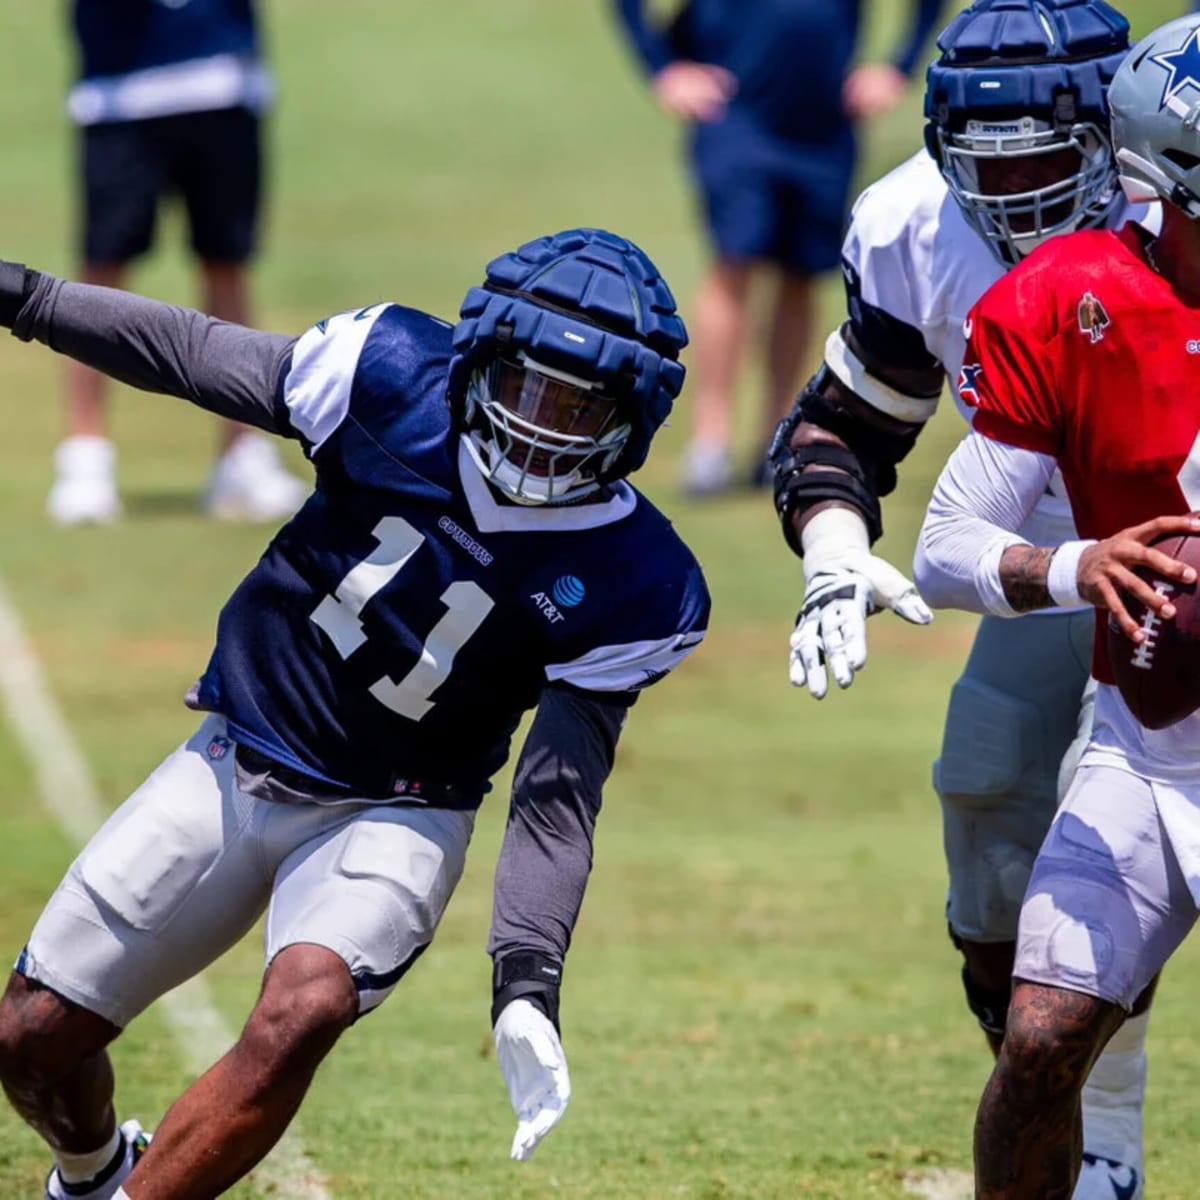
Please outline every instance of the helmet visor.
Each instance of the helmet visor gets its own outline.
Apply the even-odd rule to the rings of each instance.
[[[538,364],[522,355],[518,362],[499,359],[473,376],[468,395],[468,421],[479,464],[493,484],[523,503],[552,503],[578,498],[599,488],[630,436],[631,424],[620,419],[618,402],[597,384]]]
[[[537,430],[547,450],[579,446],[581,441],[596,442],[616,421],[617,407],[614,400],[601,394],[595,385],[563,376],[547,374],[545,368],[499,360],[490,369],[489,390],[491,399],[521,426]],[[545,475],[547,464],[544,453],[536,453],[529,467],[534,473]]]

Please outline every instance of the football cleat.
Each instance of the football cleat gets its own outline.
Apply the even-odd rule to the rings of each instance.
[[[280,521],[294,514],[307,497],[309,489],[304,482],[287,471],[270,439],[260,433],[247,433],[239,436],[215,463],[209,478],[204,500],[206,511],[220,520],[260,522]]]
[[[1085,1152],[1081,1169],[1073,1195],[1073,1200],[1141,1200],[1143,1193],[1143,1181],[1140,1172],[1134,1167],[1128,1164],[1090,1154]]]
[[[56,1165],[50,1172],[45,1184],[45,1200],[110,1200],[129,1176],[149,1145],[152,1135],[144,1131],[137,1120],[131,1119],[120,1126],[121,1143],[111,1163],[93,1179],[68,1185],[62,1178]]]
[[[79,435],[67,438],[57,446],[54,457],[55,479],[47,500],[47,512],[51,519],[58,525],[105,524],[115,521],[122,513],[116,487],[116,455],[114,445],[106,438],[90,435]]]

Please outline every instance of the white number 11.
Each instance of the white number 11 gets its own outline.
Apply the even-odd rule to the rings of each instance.
[[[390,710],[418,722],[435,706],[430,696],[447,679],[458,651],[478,629],[495,603],[474,581],[454,581],[439,597],[448,609],[427,636],[419,660],[399,682],[384,676],[369,687],[370,693]],[[372,531],[380,546],[353,567],[341,581],[334,595],[325,596],[309,618],[328,635],[343,660],[368,641],[359,616],[367,603],[399,573],[426,538],[404,518],[389,516],[381,519]]]

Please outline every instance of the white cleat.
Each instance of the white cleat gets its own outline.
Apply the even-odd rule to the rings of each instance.
[[[1084,1152],[1082,1166],[1073,1195],[1073,1200],[1143,1200],[1143,1180],[1140,1170],[1128,1164],[1092,1155]]]
[[[685,494],[692,497],[706,497],[718,495],[729,489],[732,479],[732,472],[729,449],[724,446],[693,442],[685,450],[681,464],[681,486]]]
[[[110,1165],[92,1180],[69,1185],[62,1180],[57,1166],[53,1168],[47,1178],[45,1188],[45,1200],[110,1200],[127,1179],[150,1143],[151,1134],[143,1130],[138,1121],[131,1119],[120,1126],[121,1144]]]
[[[259,433],[247,433],[239,436],[213,466],[206,489],[204,502],[206,511],[218,519],[232,521],[277,522],[293,515],[306,499],[310,489],[304,482],[286,470],[275,447],[267,436]]]
[[[116,487],[116,453],[113,444],[107,438],[91,435],[77,435],[65,439],[56,449],[54,456],[55,479],[47,500],[47,511],[52,521],[60,525],[109,524],[121,516],[121,506]]]

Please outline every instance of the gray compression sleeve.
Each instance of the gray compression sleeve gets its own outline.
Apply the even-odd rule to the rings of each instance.
[[[544,690],[516,769],[511,806],[495,877],[493,921],[487,950],[498,960],[515,951],[542,953],[561,965],[567,952],[591,868],[594,828],[601,804],[602,787],[612,767],[619,734],[631,701],[629,695],[611,697],[553,687]]]
[[[13,335],[24,341],[35,340],[138,389],[178,396],[212,412],[285,436],[298,436],[290,424],[280,394],[280,380],[296,339],[223,322],[198,312],[155,301],[122,291],[69,282],[44,274],[30,273],[24,300],[12,324]]]

